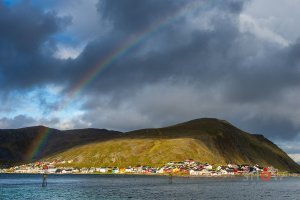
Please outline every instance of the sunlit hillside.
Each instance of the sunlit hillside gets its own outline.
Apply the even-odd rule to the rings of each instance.
[[[164,128],[156,129],[145,129],[124,133],[121,137],[109,140],[90,143],[70,149],[54,155],[47,158],[47,160],[74,160],[69,166],[85,166],[89,167],[104,166],[123,166],[148,165],[159,166],[171,161],[181,161],[187,159],[193,159],[204,163],[219,164],[233,163],[240,164],[259,164],[263,166],[273,166],[281,170],[296,171],[300,171],[299,166],[283,151],[270,141],[261,135],[255,135],[249,134],[238,129],[226,121],[215,119],[200,119]]]

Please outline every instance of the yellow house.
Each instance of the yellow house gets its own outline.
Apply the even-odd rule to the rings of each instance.
[[[173,173],[177,173],[181,170],[180,169],[176,167],[176,168],[173,169]]]
[[[119,173],[125,173],[126,168],[120,168],[119,171]]]

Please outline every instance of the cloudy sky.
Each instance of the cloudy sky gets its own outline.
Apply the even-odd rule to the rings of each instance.
[[[225,119],[242,129],[254,133],[263,134],[300,161],[300,36],[299,15],[300,0],[138,0],[12,0],[0,0],[0,128],[16,128],[41,124],[60,129],[66,129],[90,127],[114,129],[124,131],[148,127],[159,127],[197,118],[210,117]]]

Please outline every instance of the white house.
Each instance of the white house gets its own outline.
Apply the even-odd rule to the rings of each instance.
[[[107,173],[107,168],[103,167],[99,168],[97,168],[98,170],[97,171],[101,173]]]
[[[126,168],[125,171],[125,173],[133,173],[134,171],[134,169],[132,168]]]
[[[57,168],[53,165],[49,165],[47,170],[48,171],[46,172],[51,174],[56,172]]]
[[[212,170],[212,165],[208,165],[210,164],[204,166],[204,168],[208,170]]]

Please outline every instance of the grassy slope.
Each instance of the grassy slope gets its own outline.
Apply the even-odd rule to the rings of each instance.
[[[170,161],[181,161],[190,158],[195,158],[193,159],[212,163],[217,160],[222,160],[221,156],[214,155],[207,147],[196,140],[189,138],[176,138],[174,139],[120,139],[86,145],[69,150],[49,158],[50,160],[57,159],[69,160],[74,159],[75,163],[70,166],[88,167],[97,166],[120,166],[125,167],[130,166],[143,165],[160,166]]]
[[[281,170],[300,171],[299,166],[284,152],[271,142],[262,136],[248,134],[236,128],[227,122],[215,119],[200,119],[164,128],[156,129],[145,129],[126,133],[121,137],[116,139],[93,143],[73,148],[50,157],[47,160],[61,159],[66,160],[75,160],[70,166],[88,167],[97,166],[134,166],[139,164],[146,165],[159,166],[171,161],[180,161],[191,158],[198,161],[219,164],[233,163],[242,164],[248,163],[266,166],[272,165]]]

